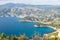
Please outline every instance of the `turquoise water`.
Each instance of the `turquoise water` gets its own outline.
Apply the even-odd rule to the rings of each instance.
[[[24,34],[25,33],[28,37],[33,36],[35,32],[41,34],[41,35],[50,33],[56,31],[53,29],[48,27],[44,27],[36,28],[33,26],[37,23],[33,22],[19,22],[17,21],[21,19],[14,17],[6,17],[8,18],[5,17],[1,18],[0,16],[0,33],[4,32],[6,35],[12,35],[10,34],[14,35],[18,35],[17,36],[21,34]]]

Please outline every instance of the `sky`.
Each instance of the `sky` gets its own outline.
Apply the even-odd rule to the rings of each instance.
[[[8,3],[21,3],[28,4],[39,5],[60,5],[60,0],[0,0],[0,5]]]

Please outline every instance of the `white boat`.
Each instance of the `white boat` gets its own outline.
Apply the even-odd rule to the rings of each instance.
[[[35,25],[33,26],[37,28],[41,26]]]
[[[39,27],[36,25],[34,25],[34,27]]]
[[[43,27],[45,25],[39,25],[35,24],[34,27],[39,28],[39,27]]]

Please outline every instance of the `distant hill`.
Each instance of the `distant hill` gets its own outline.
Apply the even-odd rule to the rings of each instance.
[[[18,14],[22,14],[23,12],[23,15],[25,10],[26,14],[31,13],[37,14],[35,13],[40,14],[44,13],[42,14],[47,13],[49,12],[50,14],[52,9],[55,11],[58,11],[60,14],[60,6],[52,5],[35,5],[27,4],[19,3],[21,4],[17,3],[16,4],[14,3],[6,3],[8,4],[0,5],[0,15],[4,15],[10,13],[11,12],[11,8],[12,10],[14,7],[14,11],[13,9],[12,12],[14,12],[15,15],[15,13]],[[20,7],[23,8],[23,9],[20,9]],[[36,10],[36,11],[33,10],[37,9]],[[41,9],[42,9],[42,10],[38,10]],[[22,10],[24,9],[24,11]],[[25,7],[26,7],[26,8],[25,9]],[[30,9],[29,10],[29,8],[30,8]],[[44,12],[43,10],[44,9]]]
[[[14,4],[16,3],[6,3],[8,4],[0,5],[0,7],[27,7],[25,6],[32,7],[52,7],[50,8],[54,7],[52,8],[56,7],[60,7],[60,6],[52,5],[35,5],[27,4],[19,3],[21,4],[18,3]]]

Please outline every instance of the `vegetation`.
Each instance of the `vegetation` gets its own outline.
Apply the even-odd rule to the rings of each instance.
[[[21,35],[17,37],[18,36],[14,36],[10,35],[12,36],[7,36],[3,33],[1,34],[0,35],[0,40],[58,40],[59,39],[57,35],[58,33],[51,34],[47,35],[42,36],[44,37],[35,36],[31,38],[29,38],[25,35]],[[53,36],[54,35],[54,37],[50,37]]]
[[[49,24],[49,26],[56,27],[54,28],[59,29],[60,28],[60,24]]]

